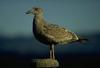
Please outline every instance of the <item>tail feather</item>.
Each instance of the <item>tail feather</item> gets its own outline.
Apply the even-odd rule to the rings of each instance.
[[[77,42],[84,43],[88,41],[88,39],[84,38],[79,38],[77,41]]]
[[[82,43],[84,43],[88,41],[88,39],[80,37],[79,38],[77,41],[77,42]]]
[[[79,36],[78,35],[78,40],[76,42],[82,43],[86,43],[88,40],[89,39]]]

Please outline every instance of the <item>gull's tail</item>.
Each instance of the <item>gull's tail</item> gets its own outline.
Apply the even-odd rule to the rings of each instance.
[[[79,37],[80,38],[76,41],[80,43],[84,43],[88,41],[88,39],[87,38]]]

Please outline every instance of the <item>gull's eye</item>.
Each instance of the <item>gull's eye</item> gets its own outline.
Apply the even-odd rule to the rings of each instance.
[[[38,8],[35,8],[35,10],[38,10]]]

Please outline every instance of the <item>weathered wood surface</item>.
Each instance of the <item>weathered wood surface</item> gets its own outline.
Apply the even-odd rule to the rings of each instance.
[[[36,68],[40,68],[40,67],[44,68],[45,66],[45,68],[52,67],[59,67],[59,62],[57,60],[53,59],[33,59],[33,63],[34,63]]]

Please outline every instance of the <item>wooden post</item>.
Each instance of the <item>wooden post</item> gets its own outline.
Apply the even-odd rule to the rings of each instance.
[[[48,59],[33,59],[33,63],[35,68],[55,68],[59,67],[59,62],[56,60],[55,59],[51,59],[47,58]]]
[[[50,58],[38,59],[34,59],[33,62],[36,68],[42,68],[40,67],[45,68],[55,68],[59,67],[59,62],[55,59],[54,46],[55,45],[51,45],[50,48]]]

